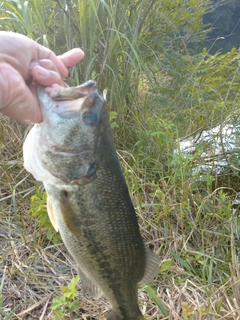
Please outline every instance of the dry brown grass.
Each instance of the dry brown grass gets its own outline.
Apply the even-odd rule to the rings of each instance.
[[[22,145],[26,128],[1,116],[0,121],[0,219],[0,242],[1,246],[0,265],[0,320],[50,319],[54,318],[51,306],[52,298],[61,295],[61,287],[67,285],[76,272],[73,261],[62,243],[54,244],[47,240],[45,234],[46,230],[38,226],[37,222],[28,211],[30,195],[34,192],[34,179],[22,168]],[[164,317],[153,298],[147,292],[147,288],[139,288],[139,295],[140,305],[146,319],[192,320],[213,319],[225,320],[240,319],[240,275],[238,258],[235,253],[234,232],[235,225],[227,237],[231,244],[232,256],[232,262],[229,266],[230,274],[223,278],[214,278],[211,286],[197,278],[190,276],[176,258],[169,269],[162,272],[152,285],[157,297],[169,312],[168,316]],[[166,231],[163,226],[159,229],[153,219],[155,211],[148,208],[142,211],[139,220],[143,235],[146,241],[160,256],[161,264],[168,260],[172,259],[172,252],[177,252],[183,248],[190,248],[187,237],[180,233],[176,221],[176,230],[165,235]],[[98,301],[93,301],[90,297],[81,295],[81,284],[78,288],[79,293],[80,309],[74,315],[66,314],[64,319],[103,319],[105,312],[108,308],[108,303],[104,298]],[[146,186],[144,195],[151,205],[152,196],[147,193],[148,187]],[[169,197],[167,201],[176,201]],[[133,194],[133,199],[137,196]]]

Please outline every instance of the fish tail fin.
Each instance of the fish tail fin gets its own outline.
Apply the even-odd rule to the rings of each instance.
[[[145,318],[141,315],[143,314],[139,314],[135,316],[126,318],[117,313],[111,309],[110,310],[109,309],[105,315],[106,320],[142,320]]]

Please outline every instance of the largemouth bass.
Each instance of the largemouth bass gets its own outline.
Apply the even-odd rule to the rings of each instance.
[[[44,121],[34,126],[28,135],[24,144],[24,167],[39,181],[43,182],[48,195],[47,206],[50,219],[55,229],[60,232],[63,241],[76,263],[84,292],[88,287],[94,299],[99,298],[102,293],[107,297],[112,307],[105,316],[107,320],[143,320],[138,304],[138,283],[149,283],[158,272],[158,258],[144,243],[140,234],[135,212],[121,168],[115,148],[110,127],[107,106],[102,96],[98,94],[96,82],[89,81],[79,87],[67,88],[58,86],[49,88],[38,87],[38,94],[41,104]]]

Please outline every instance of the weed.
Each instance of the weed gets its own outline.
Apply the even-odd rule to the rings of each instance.
[[[67,314],[71,314],[75,311],[80,308],[80,302],[76,298],[78,295],[77,288],[77,284],[80,280],[79,276],[77,276],[72,278],[72,279],[67,286],[63,286],[61,289],[62,293],[63,294],[59,296],[54,298],[51,307],[52,311],[53,309],[54,315],[53,320],[59,320],[63,319],[66,315]]]
[[[58,243],[61,238],[59,233],[56,232],[52,225],[48,216],[46,203],[47,201],[47,194],[41,189],[37,183],[36,186],[36,190],[35,194],[31,197],[31,208],[28,212],[32,213],[33,217],[37,218],[39,220],[37,220],[40,226],[45,227],[47,230],[46,235],[47,239],[53,241],[53,243]]]

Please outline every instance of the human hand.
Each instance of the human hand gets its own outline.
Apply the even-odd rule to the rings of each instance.
[[[39,101],[37,95],[35,81],[45,86],[50,86],[54,84],[64,85],[62,78],[66,77],[68,73],[67,68],[76,65],[84,56],[83,50],[77,48],[69,51],[60,56],[56,56],[51,50],[20,34],[9,32],[0,31],[0,41],[1,45],[0,50],[0,112],[23,123],[38,123],[43,120]]]

